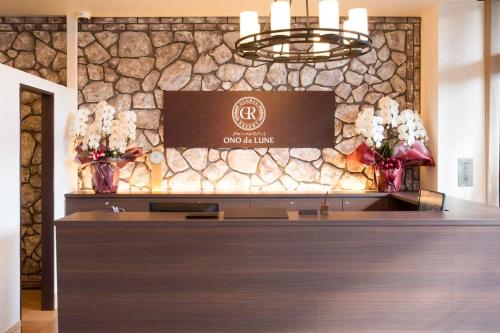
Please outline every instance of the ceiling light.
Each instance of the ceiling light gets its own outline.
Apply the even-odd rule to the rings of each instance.
[[[240,17],[240,38],[235,45],[235,50],[238,55],[244,58],[266,62],[309,63],[348,59],[360,56],[369,52],[372,48],[372,41],[368,33],[368,19],[367,10],[363,8],[356,8],[349,10],[349,20],[345,21],[342,30],[339,24],[339,0],[319,0],[319,25],[311,26],[309,20],[309,2],[305,0],[307,21],[304,27],[297,26],[292,28],[291,23],[291,0],[275,0],[271,5],[270,16],[261,33],[258,21],[258,14],[254,12],[241,12]]]

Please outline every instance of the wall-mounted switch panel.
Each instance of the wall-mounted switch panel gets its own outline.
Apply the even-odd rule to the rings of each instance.
[[[473,185],[473,159],[469,158],[460,158],[462,159],[458,159],[458,186],[461,187],[472,187]]]

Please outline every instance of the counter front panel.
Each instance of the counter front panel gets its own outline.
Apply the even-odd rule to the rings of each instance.
[[[500,221],[498,212],[487,220],[462,219],[452,212],[429,212],[345,211],[331,212],[329,216],[300,217],[296,212],[289,212],[289,220],[223,220],[223,214],[216,220],[186,220],[184,213],[113,213],[93,212],[77,213],[56,222],[58,261],[59,328],[63,332],[232,332],[294,332],[299,333],[372,332],[376,333],[399,332],[497,332],[500,325],[500,280],[498,272],[500,265]]]

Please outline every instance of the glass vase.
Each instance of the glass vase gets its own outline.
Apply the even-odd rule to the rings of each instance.
[[[381,165],[377,165],[375,171],[375,175],[377,184],[377,188],[379,192],[390,193],[399,191],[402,183],[403,173],[404,169],[402,166],[393,168],[385,168]]]
[[[116,163],[112,162],[104,162],[99,161],[91,163],[92,179],[92,185],[93,189],[96,194],[111,193],[117,193],[118,187],[120,176],[120,168]]]

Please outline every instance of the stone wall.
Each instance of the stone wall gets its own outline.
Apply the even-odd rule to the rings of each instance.
[[[0,17],[0,63],[22,70],[51,81],[65,85],[66,83],[66,21],[65,17]]]
[[[155,149],[163,150],[162,134],[162,90],[190,90],[199,91],[222,90],[291,90],[304,91],[321,90],[332,91],[338,104],[335,114],[336,142],[332,142],[332,147],[321,150],[315,149],[190,149],[174,148],[166,150],[167,164],[164,169],[164,189],[181,190],[246,190],[251,189],[274,190],[289,190],[373,188],[373,170],[346,160],[345,155],[352,151],[358,141],[353,130],[353,123],[360,109],[375,105],[382,96],[390,95],[396,99],[402,108],[420,109],[420,18],[406,18],[376,17],[370,18],[370,29],[375,49],[365,56],[348,61],[312,64],[263,64],[239,58],[231,52],[238,35],[238,18],[190,17],[185,18],[93,18],[91,22],[80,25],[79,40],[79,102],[82,107],[90,107],[100,100],[106,100],[120,110],[134,109],[138,116],[137,144],[148,150]],[[120,189],[149,189],[149,166],[144,159],[134,164],[130,164],[122,171]],[[405,188],[414,190],[419,188],[418,169],[407,171]],[[80,175],[82,189],[90,188],[90,174],[84,167]],[[293,18],[294,25],[304,25],[305,18]]]
[[[24,288],[39,287],[41,279],[41,185],[41,179],[42,173],[41,164],[42,160],[41,151],[41,142],[42,138],[41,127],[41,96],[37,94],[26,92],[21,92],[21,99],[22,104],[21,111],[21,154],[21,258],[22,284]]]
[[[36,288],[40,286],[41,256],[40,234],[41,230],[41,142],[42,138],[41,127],[41,95],[22,92],[21,99],[21,199],[22,210],[21,215],[21,231],[22,287],[27,288]],[[66,84],[66,17],[0,17],[0,63],[16,68],[57,83]]]

